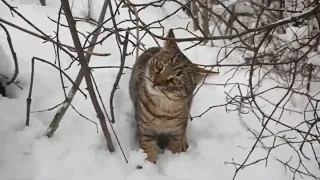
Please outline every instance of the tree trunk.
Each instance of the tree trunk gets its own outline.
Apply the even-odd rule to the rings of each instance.
[[[42,6],[46,6],[46,0],[39,0]]]

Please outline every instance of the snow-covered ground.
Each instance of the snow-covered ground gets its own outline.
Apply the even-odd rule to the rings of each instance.
[[[128,81],[131,70],[125,69],[114,98],[115,114],[116,122],[113,126],[129,162],[126,163],[111,131],[116,153],[109,153],[95,112],[89,99],[85,99],[79,91],[71,104],[83,115],[94,121],[99,125],[97,134],[97,125],[81,117],[70,107],[63,119],[59,128],[51,139],[46,138],[45,133],[57,110],[32,113],[29,127],[25,127],[26,111],[26,100],[30,84],[31,58],[35,56],[51,62],[55,61],[55,53],[52,45],[13,28],[6,26],[10,33],[20,66],[20,73],[17,80],[24,89],[19,89],[15,84],[8,87],[9,98],[0,97],[0,180],[99,180],[105,179],[120,180],[124,179],[133,180],[153,179],[158,180],[231,180],[235,172],[235,167],[231,162],[242,163],[248,154],[255,140],[254,135],[246,128],[255,129],[258,133],[261,128],[261,124],[252,113],[247,114],[240,117],[236,111],[226,112],[225,107],[212,108],[202,116],[193,120],[188,126],[189,148],[187,152],[175,155],[168,151],[160,154],[157,165],[144,162],[145,154],[137,148],[134,139],[134,125],[132,105],[128,93]],[[240,170],[237,176],[238,180],[291,180],[294,174],[276,159],[285,162],[289,161],[293,167],[298,167],[298,156],[290,147],[282,146],[271,152],[266,166],[264,161]],[[48,109],[62,102],[64,98],[59,72],[47,64],[36,62],[31,111],[36,111]],[[57,19],[60,5],[58,0],[48,0],[47,6],[42,7],[37,0],[16,0],[8,2],[13,6],[18,7],[18,11],[43,31],[53,36],[56,31],[56,24],[47,18]],[[194,116],[199,115],[211,106],[222,104],[226,103],[225,94],[232,87],[226,86],[212,85],[213,83],[222,84],[231,77],[232,72],[226,73],[231,67],[220,68],[220,75],[206,79],[207,84],[202,87],[197,94],[190,114]],[[96,46],[95,52],[108,53],[113,55],[106,57],[92,56],[90,66],[114,65],[120,65],[120,56],[115,37],[111,36],[101,45]],[[109,114],[109,97],[118,69],[96,69],[93,73]],[[198,46],[184,52],[192,61],[201,64],[215,64],[219,48]],[[13,72],[13,63],[4,32],[1,28],[0,33],[0,73],[11,77]],[[146,23],[161,19],[178,8],[177,4],[169,2],[162,8],[149,7],[139,13],[140,18]],[[186,27],[189,22],[183,12],[179,12],[162,23],[166,30],[173,27]],[[0,17],[25,28],[33,31],[35,30],[16,15],[13,18],[8,8],[0,1]],[[293,124],[298,124],[304,119],[302,114],[285,112],[281,121]],[[85,0],[75,0],[73,11],[75,16],[86,16],[87,8]],[[257,147],[247,162],[252,162],[267,155],[268,149],[264,148],[258,143]],[[104,0],[93,0],[91,6],[91,17],[98,18]],[[247,70],[240,70],[230,82],[248,83],[248,75]],[[62,43],[72,45],[72,40],[68,29],[61,27],[59,36]],[[320,176],[320,172],[314,158],[309,161],[304,161],[309,170],[315,175]],[[281,98],[285,92],[277,90],[267,94],[268,100],[275,102]],[[236,51],[227,58],[225,63],[238,63],[242,61],[241,54]],[[95,27],[80,21],[77,25],[78,30],[85,33],[92,31]],[[68,67],[71,61],[69,57],[61,51],[60,53],[61,65],[64,69]],[[79,67],[74,63],[71,68],[65,71],[72,79],[76,77]],[[129,17],[126,8],[120,8],[121,14],[115,18],[119,22]],[[146,36],[142,41],[148,48],[157,45],[150,36]],[[127,58],[126,65],[131,67],[136,57],[132,55]],[[176,30],[176,37],[182,37],[189,36],[186,32]],[[299,110],[302,100],[296,95],[296,107],[291,107]],[[262,88],[268,88],[275,85],[267,81],[263,83]],[[181,49],[188,47],[193,43],[178,43]],[[72,84],[64,77],[67,93]],[[296,175],[296,179],[313,179],[312,177]],[[271,146],[274,138],[264,141],[266,146]],[[135,3],[145,3],[150,0],[131,0]],[[270,111],[274,108],[268,103],[264,111]],[[144,168],[140,170],[135,169],[136,165],[143,163]],[[275,130],[282,130],[274,124],[269,128]],[[121,27],[134,26],[130,23],[121,24]],[[65,19],[62,15],[61,23],[67,24]],[[112,27],[112,23],[108,22],[104,27]],[[221,41],[214,41],[217,46],[222,45]],[[160,35],[161,30],[153,30],[153,32]],[[82,83],[81,87],[84,91],[86,84]],[[110,17],[108,9],[106,19]],[[320,147],[316,146],[316,151],[320,151]],[[223,59],[223,52],[218,56]],[[305,151],[310,152],[310,147]],[[129,46],[130,52],[133,47]]]

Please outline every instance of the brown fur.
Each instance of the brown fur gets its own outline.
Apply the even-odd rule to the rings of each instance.
[[[137,124],[137,133],[140,146],[147,155],[147,159],[151,162],[156,163],[157,155],[157,144],[161,149],[166,147],[173,153],[185,152],[188,147],[188,140],[186,130],[190,108],[192,100],[192,94],[197,85],[204,76],[210,73],[215,73],[200,68],[191,62],[180,50],[175,41],[171,40],[166,40],[162,48],[154,47],[150,48],[141,54],[138,58],[136,63],[134,64],[129,84],[130,96],[134,105],[135,117]],[[169,30],[167,38],[174,38],[173,30]]]

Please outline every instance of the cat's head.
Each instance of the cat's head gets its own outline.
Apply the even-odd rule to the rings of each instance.
[[[214,74],[218,74],[217,72],[209,71],[199,67],[191,62],[182,52],[179,48],[177,44],[174,40],[166,40],[163,46],[160,51],[151,58],[148,65],[149,75],[150,79],[153,84],[153,89],[156,90],[157,89],[163,92],[170,93],[175,93],[179,96],[187,96],[191,94],[199,82],[203,80],[205,76],[210,76]],[[171,28],[168,33],[167,38],[176,38]]]

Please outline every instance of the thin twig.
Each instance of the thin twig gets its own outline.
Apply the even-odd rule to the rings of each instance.
[[[63,106],[60,107],[53,119],[49,127],[47,136],[49,137],[49,138],[53,136],[54,133],[57,129],[63,117],[72,101],[77,91],[77,90],[76,86],[73,86],[72,87],[67,95],[67,99]],[[86,67],[82,66],[81,65],[80,71],[79,71],[75,81],[75,83],[77,86],[80,85],[84,76],[85,71],[84,68]],[[105,0],[105,1],[102,8],[98,22],[101,25],[104,19],[108,4],[107,1],[109,0]],[[99,26],[91,40],[90,44],[95,44],[99,35],[101,30],[101,26]],[[91,56],[90,52],[89,54],[88,52],[85,57],[86,63],[89,64]],[[90,46],[92,47],[89,47],[88,51],[93,51],[95,46]]]
[[[6,85],[8,86],[9,85],[15,81],[19,73],[19,66],[17,57],[13,47],[12,41],[10,35],[10,34],[6,28],[5,27],[5,26],[0,23],[1,28],[2,27],[5,32],[7,36],[7,39],[10,49],[14,62],[15,68],[14,74],[10,80],[8,81]]]
[[[108,130],[104,115],[101,109],[95,93],[94,89],[90,75],[90,69],[84,56],[79,37],[78,38],[77,30],[75,25],[75,21],[73,18],[70,8],[68,0],[61,0],[61,2],[67,21],[69,25],[69,29],[72,36],[72,38],[78,54],[80,63],[81,63],[81,67],[84,71],[84,77],[86,81],[87,87],[90,97],[93,106],[96,112],[106,140],[109,151],[112,152],[115,150],[112,141],[111,136]]]
[[[48,36],[43,36],[41,35],[26,29],[12,23],[3,19],[0,16],[0,22],[4,22],[3,23],[8,25],[14,28],[18,29],[35,37],[39,38],[43,40],[48,41],[55,44],[59,46],[65,47],[74,52],[76,51],[74,47],[60,43],[59,43],[52,39]],[[103,53],[91,52],[88,50],[84,50],[84,53],[89,54],[95,56],[109,56],[112,54],[108,53]]]

